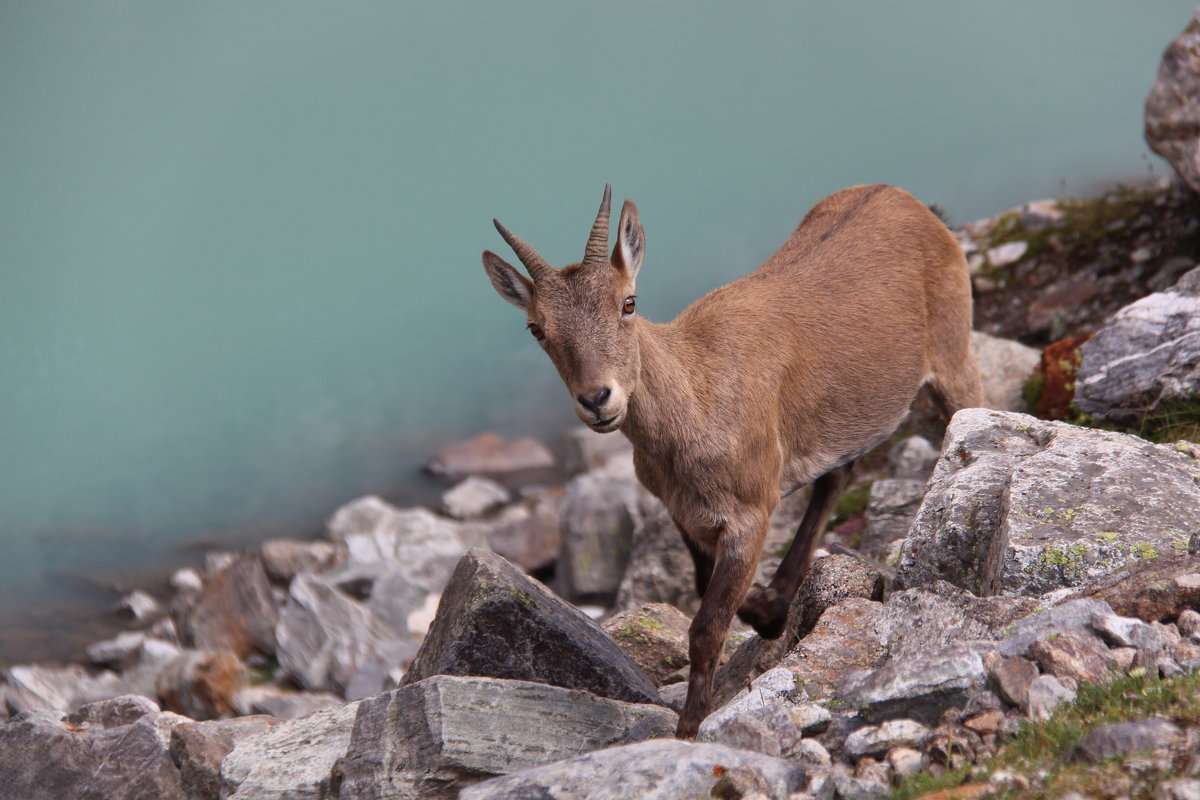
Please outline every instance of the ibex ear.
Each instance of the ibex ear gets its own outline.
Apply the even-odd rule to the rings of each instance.
[[[623,205],[618,227],[617,243],[613,249],[612,263],[626,272],[630,280],[635,279],[643,261],[645,249],[645,240],[637,209],[633,202],[627,199]]]
[[[524,310],[528,308],[533,293],[533,282],[521,274],[517,270],[491,251],[484,251],[482,255],[483,265],[493,285],[502,298],[520,309]]]

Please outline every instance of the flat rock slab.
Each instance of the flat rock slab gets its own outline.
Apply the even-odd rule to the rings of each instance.
[[[454,798],[463,785],[564,759],[586,752],[657,735],[670,735],[678,721],[675,713],[658,706],[626,703],[598,697],[584,692],[528,682],[439,675],[367,700],[360,706],[349,749],[341,768],[341,800],[382,800],[417,792],[423,797]]]
[[[983,687],[986,677],[982,654],[988,646],[971,646],[959,644],[923,656],[894,661],[877,670],[848,677],[838,688],[838,695],[861,711],[863,717],[870,722],[906,717],[928,725],[937,724],[943,711],[953,706],[962,707],[972,692]]]
[[[438,613],[404,681],[405,686],[438,674],[489,677],[525,680],[588,691],[599,696],[639,703],[662,702],[652,681],[594,621],[499,556],[487,550],[473,549],[462,557],[444,591]]]
[[[466,789],[460,795],[461,800],[624,800],[631,797],[643,800],[699,800],[714,797],[744,797],[756,791],[769,800],[788,800],[791,793],[803,788],[805,772],[783,760],[715,744],[662,740],[615,747],[488,781]]]
[[[141,800],[148,798],[167,800],[186,800],[179,772],[168,751],[170,727],[186,719],[170,713],[159,713],[151,703],[148,708],[156,710],[129,718],[128,707],[117,713],[96,711],[87,722],[69,723],[56,713],[45,711],[24,712],[14,717],[0,728],[0,800]]]
[[[355,702],[314,713],[302,718],[281,722],[262,731],[239,738],[221,764],[222,799],[230,800],[325,800],[332,797],[332,774],[335,763],[346,754],[359,704]]]
[[[1187,550],[1188,532],[1200,527],[1200,461],[1172,447],[1152,444],[1133,436],[1039,420],[1028,415],[967,408],[955,415],[948,429],[942,455],[901,556],[897,578],[902,586],[916,586],[941,578],[981,595],[1005,594],[1039,596],[1051,590],[1084,585],[1110,573]]]
[[[1093,762],[1140,753],[1148,753],[1158,748],[1168,746],[1182,740],[1184,735],[1181,729],[1166,719],[1153,718],[1143,720],[1125,721],[1102,726],[1083,736],[1069,754],[1075,760]]]

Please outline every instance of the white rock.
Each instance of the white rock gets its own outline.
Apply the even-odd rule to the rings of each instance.
[[[203,580],[198,571],[190,567],[186,567],[178,570],[171,577],[169,583],[172,589],[179,593],[198,593],[203,591],[204,585]]]
[[[481,517],[510,501],[510,494],[505,488],[493,480],[472,475],[442,494],[442,503],[448,515],[457,519],[469,519]]]
[[[991,248],[987,252],[987,260],[995,267],[1005,267],[1018,261],[1024,256],[1028,249],[1028,242],[1022,241],[1013,241]]]
[[[160,616],[164,613],[161,604],[152,596],[141,590],[135,590],[122,598],[118,606],[118,612],[138,622],[147,622]]]

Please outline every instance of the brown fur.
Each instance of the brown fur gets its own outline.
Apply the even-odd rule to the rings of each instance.
[[[532,283],[489,251],[483,261],[498,290],[546,333],[543,344],[576,401],[577,414],[599,431],[620,427],[633,444],[638,478],[666,505],[694,555],[703,599],[690,631],[691,678],[677,735],[692,738],[709,709],[713,672],[735,610],[765,636],[778,636],[820,530],[854,460],[891,435],[926,380],[946,414],[982,403],[978,369],[969,347],[971,305],[968,273],[958,243],[938,218],[906,192],[888,186],[862,186],[839,191],[817,204],[783,246],[754,272],[704,296],[666,325],[619,313],[624,299],[632,295],[645,243],[636,208],[626,200],[611,261],[595,258],[595,227],[588,259],[559,271],[541,269]],[[750,589],[771,515],[780,500],[780,486],[815,482],[814,494],[790,551],[769,586]],[[608,189],[600,214],[607,232]],[[593,403],[602,389],[611,390],[605,403]]]

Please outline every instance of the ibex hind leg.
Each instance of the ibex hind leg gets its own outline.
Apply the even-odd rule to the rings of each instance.
[[[939,410],[948,422],[955,413],[964,408],[975,408],[984,406],[984,400],[980,372],[973,354],[967,347],[965,353],[959,353],[955,359],[947,359],[950,363],[941,364],[927,384]]]
[[[818,536],[828,520],[837,498],[849,480],[853,464],[852,462],[819,477],[814,483],[809,502],[790,547],[768,586],[754,585],[738,612],[739,617],[765,639],[776,639],[782,635],[786,625],[789,607],[809,566],[811,552]]]
[[[702,599],[705,595],[712,576],[714,565],[713,557],[683,531],[683,528],[676,523],[686,546],[692,557],[695,570],[695,586],[697,597]]]

